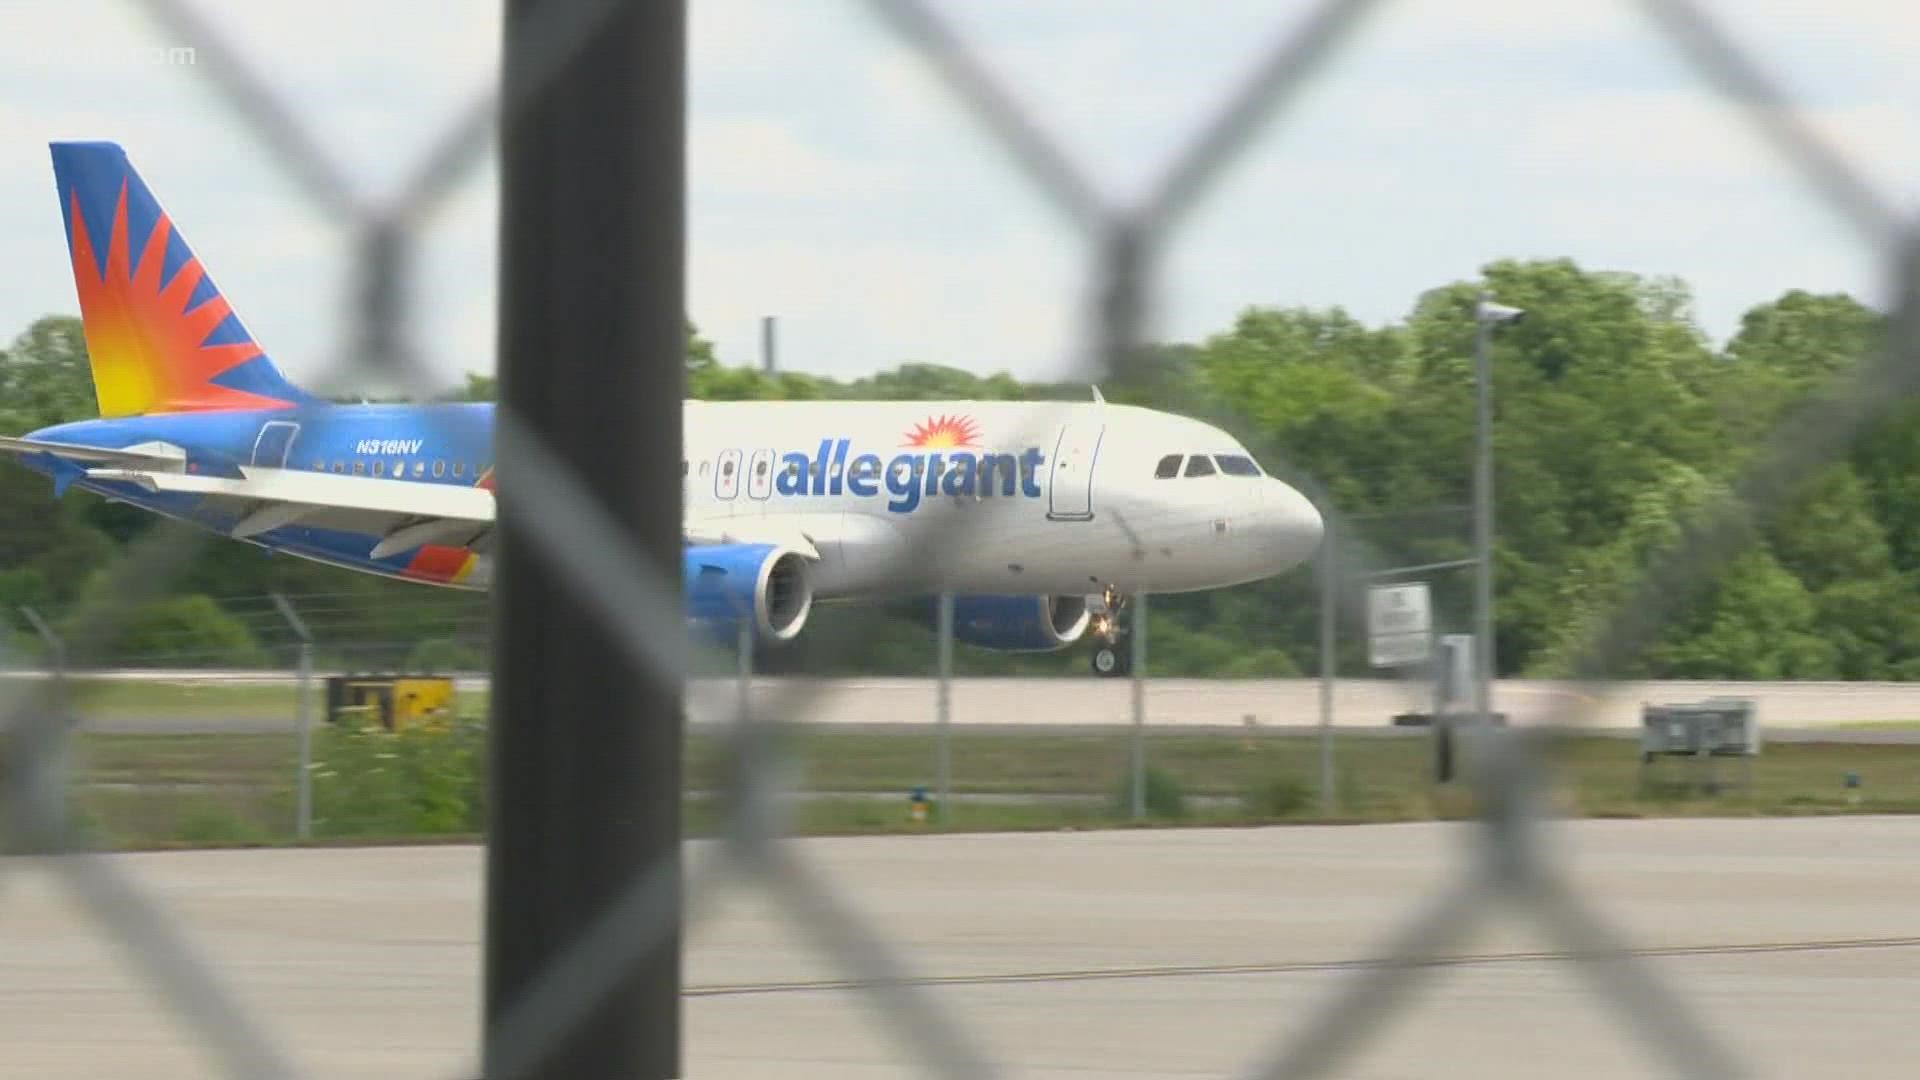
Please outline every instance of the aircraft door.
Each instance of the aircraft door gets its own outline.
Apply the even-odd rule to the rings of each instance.
[[[1102,423],[1068,423],[1063,427],[1054,449],[1049,487],[1049,517],[1056,520],[1090,520],[1094,515],[1091,501],[1093,472],[1104,428]]]
[[[272,421],[263,425],[257,437],[253,450],[251,463],[258,466],[284,468],[291,452],[292,444],[300,429],[299,423],[288,421]]]
[[[758,500],[765,500],[769,498],[772,490],[775,452],[770,449],[761,449],[753,452],[750,461],[748,479],[748,493],[751,498]]]
[[[740,490],[741,451],[737,449],[724,450],[719,456],[715,476],[715,494],[717,499],[728,501],[735,499]]]

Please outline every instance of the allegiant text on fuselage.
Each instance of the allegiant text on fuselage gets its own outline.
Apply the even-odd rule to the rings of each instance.
[[[895,454],[883,467],[881,455],[864,453],[850,457],[850,439],[824,439],[813,459],[799,452],[783,453],[773,489],[784,497],[829,496],[878,497],[883,487],[889,498],[886,509],[900,514],[917,509],[923,497],[943,494],[955,496],[1020,495],[1036,499],[1042,494],[1037,472],[1046,459],[1038,447],[1028,447],[1016,457],[1013,453],[969,452],[962,450],[905,452]]]

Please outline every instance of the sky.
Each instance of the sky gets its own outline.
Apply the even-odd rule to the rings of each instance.
[[[1836,214],[1631,4],[1608,0],[1388,0],[1193,204],[1156,269],[1148,330],[1158,340],[1204,340],[1251,305],[1339,307],[1372,324],[1403,319],[1423,290],[1476,277],[1494,259],[1569,257],[1590,268],[1682,277],[1693,289],[1701,328],[1721,342],[1747,309],[1792,288],[1847,292],[1880,304],[1885,251]],[[782,367],[849,379],[913,360],[1044,380],[1086,375],[1094,256],[1086,235],[1035,188],[912,49],[851,0],[690,0],[688,156],[688,312],[727,363],[757,363],[762,316],[778,316]],[[352,346],[354,279],[349,221],[314,202],[215,88],[208,57],[168,59],[153,48],[187,46],[123,0],[6,0],[0,33],[0,341],[47,313],[78,313],[45,143],[59,138],[120,141],[254,334],[292,378],[315,377]],[[1110,204],[1137,205],[1259,58],[1310,10],[1297,0],[946,0],[933,4]],[[500,57],[500,6],[481,0],[334,0],[326,5],[188,0],[268,83],[370,204],[392,197],[450,121],[493,82]],[[1791,95],[1807,125],[1852,160],[1881,201],[1909,212],[1920,175],[1920,6],[1883,0],[1706,4]],[[496,170],[489,154],[417,233],[408,339],[446,383],[494,368]]]

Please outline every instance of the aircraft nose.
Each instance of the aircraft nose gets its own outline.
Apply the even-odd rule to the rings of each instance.
[[[1318,509],[1299,491],[1282,481],[1269,477],[1265,479],[1262,500],[1262,549],[1274,572],[1296,565],[1311,558],[1318,549],[1324,534],[1324,521]]]

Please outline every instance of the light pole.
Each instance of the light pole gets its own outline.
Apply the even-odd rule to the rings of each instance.
[[[1476,442],[1475,475],[1473,493],[1476,572],[1475,614],[1475,712],[1480,724],[1492,725],[1491,687],[1494,668],[1492,604],[1492,558],[1493,530],[1491,376],[1488,348],[1492,327],[1502,322],[1519,320],[1525,313],[1521,309],[1493,303],[1488,292],[1482,289],[1475,305]]]

